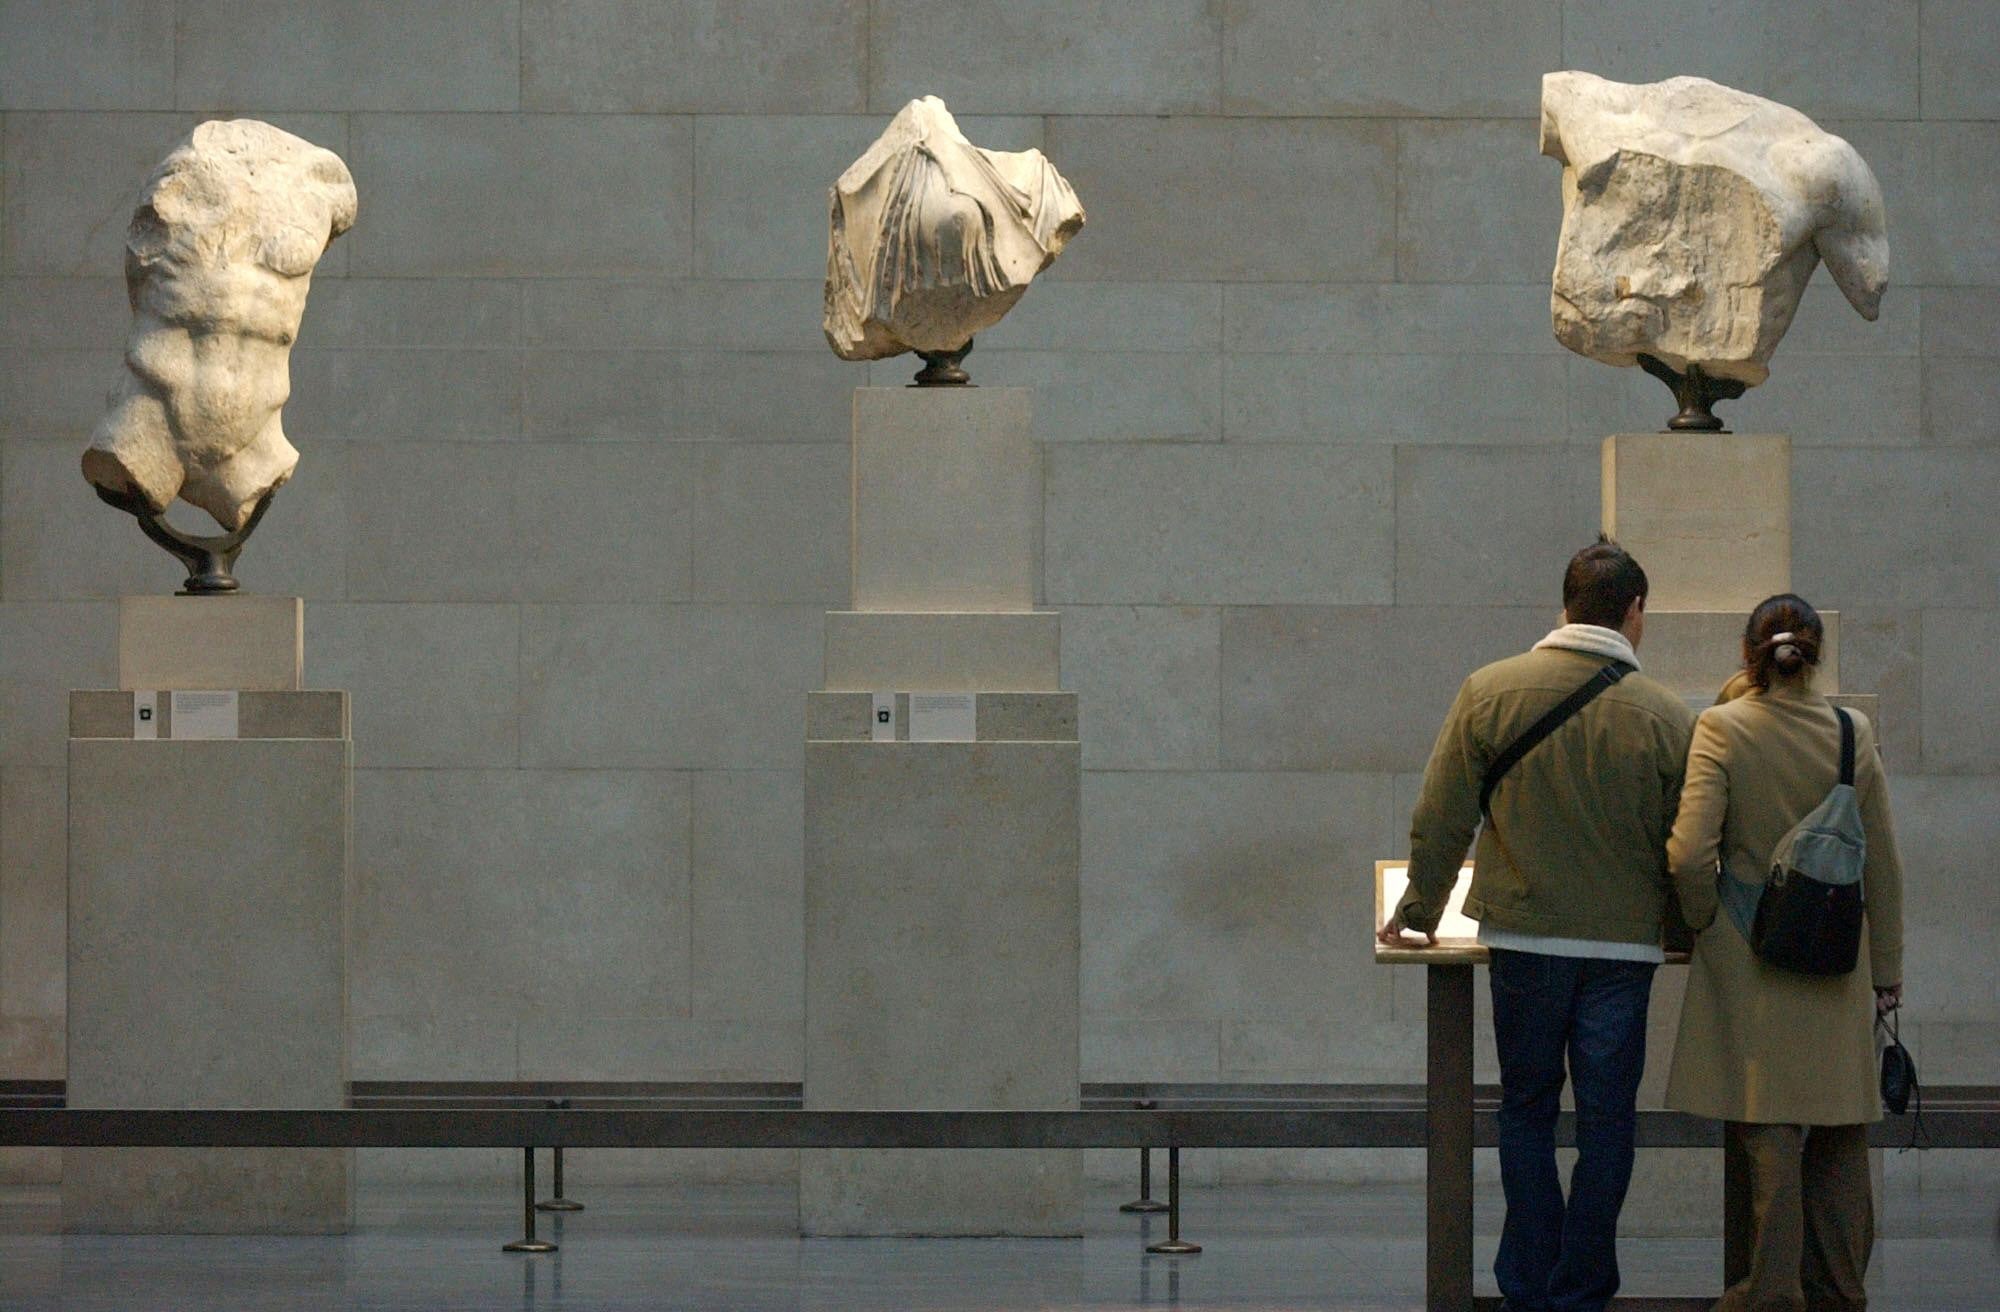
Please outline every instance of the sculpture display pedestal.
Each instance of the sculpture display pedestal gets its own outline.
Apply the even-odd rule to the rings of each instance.
[[[827,615],[825,691],[809,695],[805,774],[805,1106],[812,1110],[1061,1110],[1079,1107],[1079,868],[1080,755],[1074,694],[1060,692],[1059,617],[1033,609],[1039,568],[1041,474],[1027,391],[1000,388],[858,389],[854,407],[854,609]],[[800,1154],[800,1229],[807,1235],[1079,1235],[1082,1161],[1075,1151],[817,1150]]]
[[[1651,586],[1647,612],[1689,610],[1748,611],[1765,597],[1789,589],[1791,569],[1790,494],[1790,441],[1789,437],[1719,433],[1654,433],[1611,436],[1602,443],[1602,525],[1646,568]]]
[[[175,689],[293,691],[303,688],[303,601],[299,598],[235,594],[216,596],[140,596],[120,599],[119,685],[121,689]]]
[[[1766,597],[1791,590],[1791,440],[1786,436],[1719,433],[1620,434],[1603,440],[1601,520],[1604,532],[1617,539],[1646,569],[1650,585],[1641,662],[1646,675],[1703,707],[1741,666],[1741,635],[1750,611]],[[1844,692],[1840,683],[1838,611],[1821,610],[1826,636],[1815,687],[1873,716],[1874,697]]]
[[[349,856],[351,753],[346,693],[302,691],[297,599],[224,596],[129,599],[121,609],[121,690],[71,693],[69,752],[67,1095],[70,1107],[183,1108],[338,1108],[344,1104],[346,1073],[346,886]],[[62,1225],[69,1231],[184,1233],[338,1233],[352,1221],[352,1153],[345,1149],[68,1149],[63,1152]]]
[[[853,406],[851,563],[853,610],[881,612],[977,611],[1016,612],[1032,610],[1039,577],[1042,535],[1042,460],[1032,427],[1032,393],[1024,388],[910,387],[856,389]]]
[[[1741,668],[1741,639],[1750,611],[1766,597],[1791,590],[1791,441],[1785,436],[1699,432],[1616,435],[1602,442],[1602,526],[1645,567],[1651,588],[1639,656],[1644,673],[1699,709],[1711,705],[1724,683]],[[1633,1233],[1671,1233],[1713,1229],[1717,1214],[1713,1202],[1723,1190],[1724,1162],[1712,1153],[1661,1152],[1640,1154],[1624,1215]],[[1670,969],[1657,975],[1649,1016],[1647,1059],[1639,1106],[1661,1108],[1678,1030],[1686,973]],[[1814,686],[1834,701],[1876,719],[1878,699],[1841,690],[1838,611],[1821,611],[1826,637]]]

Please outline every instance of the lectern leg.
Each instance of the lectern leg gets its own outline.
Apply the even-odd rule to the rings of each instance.
[[[1473,1078],[1474,966],[1454,963],[1427,966],[1427,1053],[1426,1150],[1427,1234],[1426,1303],[1431,1312],[1473,1312]]]

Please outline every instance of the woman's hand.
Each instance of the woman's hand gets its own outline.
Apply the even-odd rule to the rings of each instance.
[[[1877,986],[1874,991],[1878,1015],[1885,1015],[1900,1008],[1902,1001],[1903,988],[1901,983],[1888,986]]]

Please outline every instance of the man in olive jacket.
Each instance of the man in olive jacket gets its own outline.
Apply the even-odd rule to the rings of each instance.
[[[1529,651],[1474,671],[1460,689],[1431,755],[1413,818],[1409,892],[1379,934],[1389,944],[1413,930],[1431,941],[1476,830],[1475,875],[1464,907],[1490,951],[1494,1022],[1502,1086],[1499,1133],[1506,1216],[1495,1271],[1512,1312],[1603,1310],[1618,1288],[1615,1227],[1632,1172],[1636,1095],[1643,1068],[1649,990],[1661,950],[1671,880],[1664,856],[1695,716],[1677,697],[1637,672],[1647,584],[1643,569],[1619,546],[1603,538],[1571,559],[1563,583],[1564,623]],[[1517,761],[1492,790],[1483,828],[1480,801],[1488,768],[1534,724],[1612,663],[1623,674]],[[1566,1204],[1556,1166],[1553,1135],[1567,1068],[1574,1088],[1578,1155]]]

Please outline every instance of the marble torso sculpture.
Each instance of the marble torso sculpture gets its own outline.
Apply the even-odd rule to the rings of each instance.
[[[229,590],[228,565],[275,490],[291,477],[299,457],[281,427],[281,409],[289,394],[289,353],[300,324],[313,270],[330,242],[354,223],[358,200],[351,176],[339,156],[264,123],[246,119],[203,123],[167,155],[143,187],[127,234],[125,270],[133,316],[122,377],[83,457],[83,473],[106,501],[137,516],[149,535],[190,563],[192,592]],[[206,511],[230,534],[223,538],[183,539],[160,518],[176,497]],[[200,561],[169,539],[228,548],[228,561]],[[199,577],[211,565],[209,587]]]
[[[1853,146],[1786,106],[1691,76],[1641,86],[1613,82],[1581,71],[1546,74],[1542,94],[1540,150],[1563,164],[1564,214],[1551,295],[1555,334],[1565,347],[1613,365],[1640,364],[1673,386],[1684,408],[1673,427],[1720,428],[1706,406],[1766,380],[1770,357],[1794,317],[1803,289],[1821,258],[1855,310],[1873,321],[1886,284],[1888,257],[1881,187]]]
[[[876,142],[842,174],[831,190],[824,330],[833,350],[844,360],[870,360],[916,350],[927,362],[920,383],[959,383],[967,380],[958,365],[975,334],[998,322],[1083,225],[1086,215],[1069,185],[1040,151],[996,152],[977,147],[964,137],[941,99],[927,96],[907,103]]]

